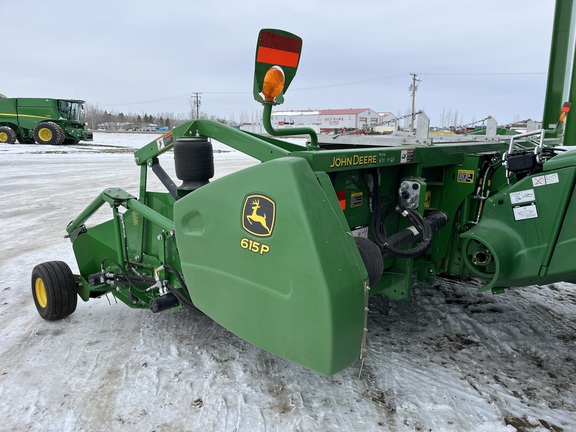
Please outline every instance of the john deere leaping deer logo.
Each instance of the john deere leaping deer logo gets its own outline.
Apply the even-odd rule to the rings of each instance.
[[[272,233],[274,226],[276,213],[275,202],[270,198],[264,195],[258,194],[250,194],[245,199],[242,215],[242,227],[249,233],[259,237],[269,237]]]

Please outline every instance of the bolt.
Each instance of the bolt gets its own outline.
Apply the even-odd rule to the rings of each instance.
[[[162,235],[158,235],[157,240],[161,241],[162,239],[163,241],[163,236]]]

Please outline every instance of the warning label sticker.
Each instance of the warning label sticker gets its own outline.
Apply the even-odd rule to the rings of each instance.
[[[533,177],[532,180],[533,186],[536,187],[553,184],[558,183],[559,183],[559,177],[558,173],[553,173],[551,174],[544,175]]]
[[[535,204],[532,204],[524,206],[513,207],[514,217],[516,221],[529,219],[538,218],[537,208]]]
[[[174,144],[175,141],[174,138],[172,131],[169,132],[163,135],[156,141],[158,150],[168,147]]]
[[[401,151],[401,158],[400,163],[409,163],[413,162],[414,156],[414,149],[406,149]]]
[[[534,189],[528,189],[530,190],[526,190],[510,193],[510,198],[511,204],[515,205],[516,204],[527,203],[525,202],[535,201],[535,196]]]
[[[361,192],[351,193],[350,203],[350,207],[357,207],[362,206],[363,202],[363,193]]]
[[[462,183],[473,183],[474,181],[474,176],[475,172],[472,170],[458,170],[457,182]]]

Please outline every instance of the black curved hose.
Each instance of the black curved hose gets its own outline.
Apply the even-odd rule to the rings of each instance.
[[[167,285],[167,287],[172,294],[186,307],[192,310],[196,311],[201,312],[194,304],[189,296],[182,294],[179,290],[174,287]],[[181,275],[174,267],[169,264],[163,264],[163,267],[175,275],[180,283],[185,293],[189,293],[187,287]]]
[[[118,268],[121,274],[125,277],[126,281],[131,288],[138,292],[143,293],[147,292],[146,289],[143,289],[136,286],[133,279],[138,279],[138,283],[152,283],[156,280],[147,278],[140,276],[129,276],[119,262],[113,258],[109,257],[105,257],[101,262],[101,268],[103,269],[104,262],[109,261],[113,262]],[[122,281],[116,281],[117,284],[122,284]]]
[[[118,261],[110,257],[106,257],[101,262],[101,269],[105,261],[110,261],[114,263],[126,280],[125,282],[117,280],[115,283],[120,285],[127,284],[136,291],[142,293],[146,293],[147,289],[138,288],[135,283],[152,283],[156,280],[140,276],[128,275]],[[166,285],[166,287],[178,300],[181,304],[190,309],[196,311],[201,312],[194,304],[190,298],[184,295],[176,288],[170,285]],[[176,276],[185,292],[187,292],[187,287],[181,275],[174,267],[169,264],[165,264],[162,266]]]
[[[420,243],[413,248],[405,250],[399,249],[391,245],[387,241],[384,245],[383,251],[400,258],[413,258],[424,254],[431,244],[432,235],[432,231],[429,225],[425,222],[423,217],[416,210],[403,208],[400,203],[398,208],[403,209],[401,214],[406,216],[411,221],[413,226],[422,234],[422,239]]]
[[[421,242],[413,248],[405,250],[400,249],[388,244],[388,239],[384,223],[384,218],[382,215],[382,201],[381,197],[377,170],[372,173],[374,186],[372,197],[372,217],[370,221],[370,228],[375,242],[383,252],[399,258],[413,258],[422,255],[431,246],[432,231],[430,227],[424,220],[423,216],[415,210],[406,208],[399,202],[397,209],[404,217],[407,217],[415,228],[422,236]]]

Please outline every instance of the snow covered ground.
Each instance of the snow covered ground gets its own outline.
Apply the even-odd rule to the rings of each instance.
[[[565,284],[509,290],[505,295],[476,295],[477,283],[442,279],[432,285],[416,284],[411,301],[391,302],[378,296],[370,300],[368,352],[363,366],[359,363],[329,378],[269,354],[243,341],[206,317],[186,311],[157,314],[129,308],[106,298],[80,302],[75,313],[60,322],[45,322],[36,312],[30,292],[30,272],[37,263],[52,260],[66,260],[75,271],[75,261],[64,228],[99,192],[108,187],[121,187],[137,195],[138,173],[131,151],[154,139],[153,135],[95,133],[95,142],[69,146],[5,145],[0,147],[0,275],[0,431],[435,431],[576,431],[576,286]],[[215,153],[217,176],[254,162],[236,151]],[[170,155],[161,159],[169,172]]]

